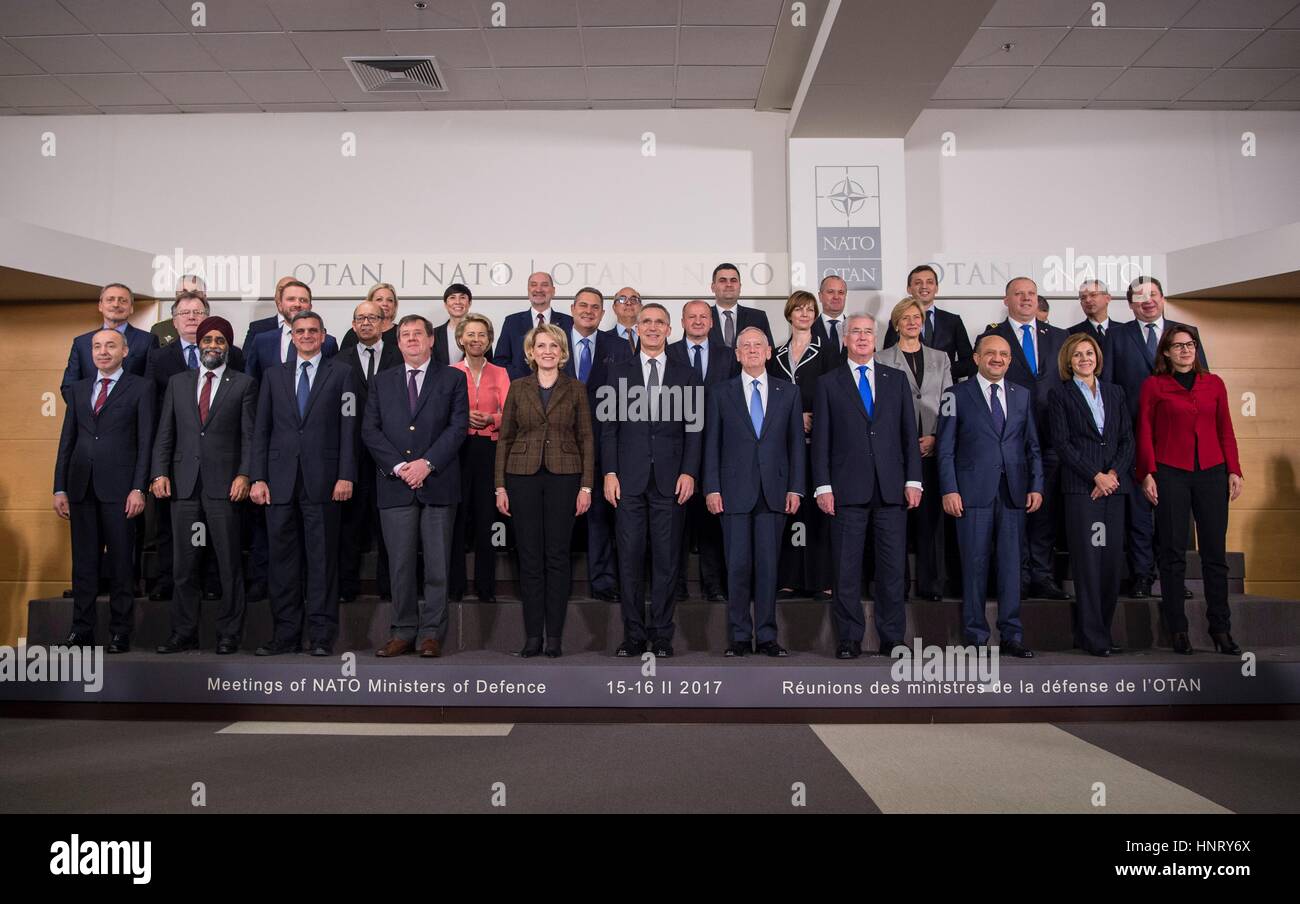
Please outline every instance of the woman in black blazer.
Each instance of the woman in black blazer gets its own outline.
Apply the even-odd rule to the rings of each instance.
[[[1060,480],[1075,596],[1075,646],[1101,658],[1117,651],[1110,636],[1124,559],[1125,500],[1131,485],[1135,445],[1131,420],[1122,387],[1098,379],[1104,363],[1101,348],[1089,332],[1070,335],[1058,355],[1058,369],[1063,382],[1053,390],[1050,399],[1050,436],[1061,461]]]

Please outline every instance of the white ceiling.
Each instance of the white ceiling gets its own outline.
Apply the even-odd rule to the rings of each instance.
[[[930,107],[975,107],[1300,110],[1300,3],[1295,0],[1104,0],[1106,26],[1092,26],[1094,0],[998,0],[932,97]]]
[[[192,0],[0,0],[0,114],[47,114],[330,110],[702,107],[754,107],[786,8],[785,0],[507,0],[505,27],[491,27],[493,0],[430,0],[422,11],[410,0],[206,0],[207,27],[192,26]],[[433,55],[438,59],[449,92],[364,94],[344,64],[344,55]]]

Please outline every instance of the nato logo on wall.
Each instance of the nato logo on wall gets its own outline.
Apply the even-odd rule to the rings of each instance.
[[[881,286],[880,278],[881,264],[880,178],[878,166],[816,166],[815,170],[817,251],[819,280],[829,275],[837,275],[844,279],[849,290],[878,290]]]

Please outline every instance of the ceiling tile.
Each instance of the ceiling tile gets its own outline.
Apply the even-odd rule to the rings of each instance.
[[[265,0],[268,6],[285,30],[374,30],[380,28],[380,17],[377,5],[371,0]]]
[[[1177,23],[1178,27],[1231,28],[1261,28],[1270,26],[1295,6],[1295,0],[1201,0],[1198,4]]]
[[[203,26],[194,26],[193,0],[161,0],[185,31],[212,33],[263,31],[279,31],[283,28],[262,0],[207,0]]]
[[[245,104],[250,100],[230,75],[224,72],[174,72],[170,73],[158,73],[145,75],[145,79],[173,103],[184,106],[224,104]]]
[[[522,28],[488,28],[483,32],[496,67],[578,66],[583,62],[578,28]]]
[[[344,109],[341,104],[326,102],[271,102],[261,104],[266,112],[340,112]]]
[[[159,104],[155,105],[104,105],[99,108],[104,113],[127,114],[151,114],[176,113],[180,112],[179,108],[171,104]]]
[[[155,104],[166,103],[168,99],[140,76],[133,74],[97,74],[93,75],[70,75],[62,77],[63,83],[95,106]]]
[[[313,31],[294,33],[291,37],[296,47],[311,66],[319,70],[338,70],[347,68],[343,56],[393,56],[394,51],[384,32],[376,31]]]
[[[1017,66],[1036,66],[1043,62],[1068,31],[1065,27],[1034,27],[1030,28],[979,28],[955,64],[959,66],[986,65]],[[1015,44],[1009,51],[1003,51],[1003,46],[1008,43]]]
[[[1178,68],[1155,68],[1151,69],[1129,69],[1097,96],[1099,100],[1149,101],[1172,101],[1189,91],[1214,70],[1208,69]]]
[[[383,29],[443,29],[478,28],[480,23],[474,9],[473,0],[440,0],[428,4],[424,10],[415,9],[413,0],[377,0],[381,24]]]
[[[255,104],[245,103],[243,104],[209,104],[179,105],[182,113],[238,113],[261,112],[261,108]]]
[[[18,108],[20,114],[31,115],[97,115],[101,113],[97,107],[86,105],[59,107],[22,107]]]
[[[1000,108],[1005,104],[1005,99],[947,99],[941,100],[933,99],[927,103],[927,108],[942,109],[995,109]]]
[[[92,32],[103,34],[172,33],[182,31],[182,26],[170,12],[157,0],[113,0],[109,3],[102,0],[61,0],[62,5]]]
[[[673,105],[673,101],[667,97],[663,99],[631,99],[609,100],[591,100],[588,106],[592,109],[670,109]]]
[[[588,101],[580,99],[574,100],[532,100],[510,101],[506,103],[506,108],[513,110],[567,110],[586,109]]]
[[[1172,109],[1220,110],[1247,110],[1253,105],[1251,101],[1225,101],[1203,100],[1201,101],[1178,101],[1172,104]]]
[[[588,67],[587,75],[591,99],[645,99],[670,98],[674,96],[675,68],[670,66],[653,67],[634,66]]]
[[[1300,4],[1297,4],[1296,8],[1290,13],[1274,24],[1272,27],[1277,28],[1300,28]]]
[[[319,73],[320,78],[332,95],[334,99],[345,104],[365,102],[382,102],[386,100],[398,100],[418,103],[420,95],[415,92],[397,92],[369,93],[362,91],[351,71],[345,70],[332,70]]]
[[[1137,29],[1108,27],[1101,28],[1086,27],[1072,29],[1046,60],[1046,66],[1129,66],[1165,33],[1162,29]]]
[[[978,67],[958,67],[951,70],[938,87],[933,99],[992,100],[1004,100],[1015,94],[1034,71],[1028,67],[1003,67],[982,66]]]
[[[414,100],[406,101],[380,102],[343,102],[344,110],[359,112],[394,111],[424,111],[424,106],[417,96]]]
[[[493,7],[498,0],[475,0],[475,6],[481,26],[489,31],[495,28],[546,27],[574,26],[578,24],[576,0],[506,0],[504,7],[505,21],[504,26],[493,26],[494,16]]]
[[[1295,101],[1300,100],[1300,74],[1288,81],[1264,98],[1268,101]]]
[[[751,98],[741,98],[729,99],[723,98],[707,99],[679,98],[674,101],[673,107],[680,109],[754,109],[755,101]]]
[[[1118,68],[1088,67],[1052,67],[1044,66],[1036,70],[1015,95],[1018,100],[1050,99],[1055,100],[1092,99],[1120,74],[1122,70]]]
[[[608,27],[588,28],[584,27],[581,32],[583,48],[587,65],[673,65],[676,61],[677,29],[670,27]]]
[[[1282,68],[1300,65],[1300,30],[1279,30],[1274,29],[1265,32],[1243,50],[1223,65],[1229,68]]]
[[[681,99],[736,99],[757,98],[765,67],[753,66],[680,66],[678,70],[677,91],[676,98]]]
[[[682,65],[716,65],[733,66],[752,65],[765,66],[771,51],[775,27],[743,26],[693,26],[681,28],[678,62]]]
[[[1148,27],[1169,28],[1196,4],[1197,0],[1105,0],[1105,27]],[[1090,28],[1095,15],[1090,1],[1081,17],[1073,24]]]
[[[1266,110],[1289,111],[1300,110],[1300,100],[1286,101],[1269,101],[1267,100],[1258,102],[1249,109],[1255,110]]]
[[[682,25],[758,25],[775,26],[785,13],[785,0],[682,0]]]
[[[51,74],[105,72],[130,72],[132,67],[119,57],[97,36],[73,36],[10,38],[9,43],[27,57]]]
[[[421,97],[426,103],[433,102],[445,103],[450,102],[472,103],[478,101],[500,101],[504,100],[497,72],[493,69],[457,69],[443,71],[444,81],[448,90],[444,92],[421,92]]]
[[[333,103],[333,96],[314,72],[296,72],[277,71],[273,72],[234,72],[233,77],[250,99],[263,105],[275,103]]]
[[[1170,30],[1136,61],[1138,66],[1175,67],[1219,67],[1253,40],[1260,32],[1248,30],[1233,30],[1185,29],[1179,28]]]
[[[1260,101],[1293,78],[1299,69],[1241,69],[1235,70],[1219,69],[1181,99],[1189,101]]]
[[[1006,102],[1006,108],[1015,109],[1082,109],[1089,105],[1087,100],[1019,100],[1013,99]]]
[[[7,43],[0,41],[0,75],[42,74],[41,68],[20,53]]]
[[[284,34],[204,34],[197,37],[200,44],[228,71],[304,70],[310,68],[288,36]]]
[[[36,76],[0,76],[0,104],[16,107],[37,107],[82,106],[86,104],[86,100],[78,95],[52,75],[40,75]]]
[[[127,35],[107,36],[102,39],[115,53],[139,72],[170,72],[199,70],[216,71],[222,68],[200,45],[193,36],[186,34],[164,35]]]
[[[90,31],[61,6],[50,0],[8,0],[0,4],[0,35],[11,36],[21,35],[84,34]]]
[[[1077,22],[1091,7],[1091,0],[997,0],[983,22],[984,26],[1070,26]]]
[[[578,0],[578,14],[582,26],[631,26],[676,25],[678,21],[679,0]]]
[[[393,31],[387,33],[395,53],[402,55],[434,55],[441,66],[453,68],[472,68],[489,67],[493,65],[480,29],[441,30]]]
[[[585,100],[588,96],[584,70],[579,67],[549,67],[545,68],[510,68],[497,70],[500,80],[501,89],[507,101],[555,100]]]
[[[505,109],[505,101],[487,102],[438,102],[424,97],[425,109],[435,111],[480,110],[494,110]]]
[[[1113,109],[1136,110],[1159,109],[1168,109],[1172,107],[1172,101],[1164,101],[1146,100],[1138,101],[1128,100],[1124,101],[1118,100],[1095,100],[1087,104],[1087,109]]]

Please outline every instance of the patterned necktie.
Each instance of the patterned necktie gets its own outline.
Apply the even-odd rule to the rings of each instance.
[[[990,384],[990,408],[996,432],[1001,437],[1005,427],[1005,414],[998,397],[999,386],[996,384]]]
[[[634,354],[636,351],[636,344],[637,342],[635,332],[632,328],[627,328],[625,331],[625,335],[628,341],[630,349]]]
[[[724,311],[723,315],[725,319],[723,334],[724,344],[730,348],[734,347],[735,341],[735,334],[734,311]]]
[[[543,313],[537,313],[537,326],[541,327],[545,325],[545,319]]]
[[[704,381],[704,375],[701,355],[702,347],[698,344],[693,344],[693,358],[692,365],[695,375],[702,385]]]
[[[1154,322],[1146,324],[1147,333],[1145,347],[1149,365],[1154,365],[1156,352],[1158,343],[1156,335]]]
[[[419,396],[416,379],[419,371],[412,368],[409,372],[408,393],[408,401],[411,414],[414,416],[418,402]]]
[[[833,348],[838,352],[840,348],[840,341],[838,333],[838,319],[831,319],[829,322],[829,330],[828,337]]]
[[[211,370],[205,373],[205,382],[199,400],[199,409],[200,421],[205,424],[208,418],[210,407],[212,391],[212,382],[216,375]]]
[[[751,421],[756,436],[760,436],[761,434],[764,417],[764,413],[760,388],[760,381],[757,379],[752,379],[752,391],[750,401],[750,413]]]
[[[368,357],[367,367],[366,369],[365,376],[367,383],[371,381],[374,375],[374,367],[375,361],[373,348],[367,348],[366,350]]]
[[[1031,324],[1025,324],[1020,327],[1022,334],[1022,338],[1021,342],[1023,351],[1027,362],[1030,373],[1036,377],[1038,374],[1038,368],[1037,364]]]
[[[581,339],[582,350],[579,361],[578,374],[578,379],[585,384],[587,383],[592,365],[592,355],[590,345],[590,337]]]
[[[311,362],[303,362],[300,372],[300,377],[297,388],[297,401],[300,418],[305,417],[310,391],[309,369],[311,366]]]
[[[192,344],[187,347],[186,355],[187,367],[190,369],[198,369],[199,364],[196,352],[196,346]]]
[[[94,404],[93,413],[97,416],[106,402],[109,392],[109,386],[112,380],[108,378],[103,378],[100,381],[101,387]]]
[[[869,418],[873,416],[874,402],[872,390],[867,375],[868,365],[862,365],[857,367],[859,374],[858,390],[863,403]]]

